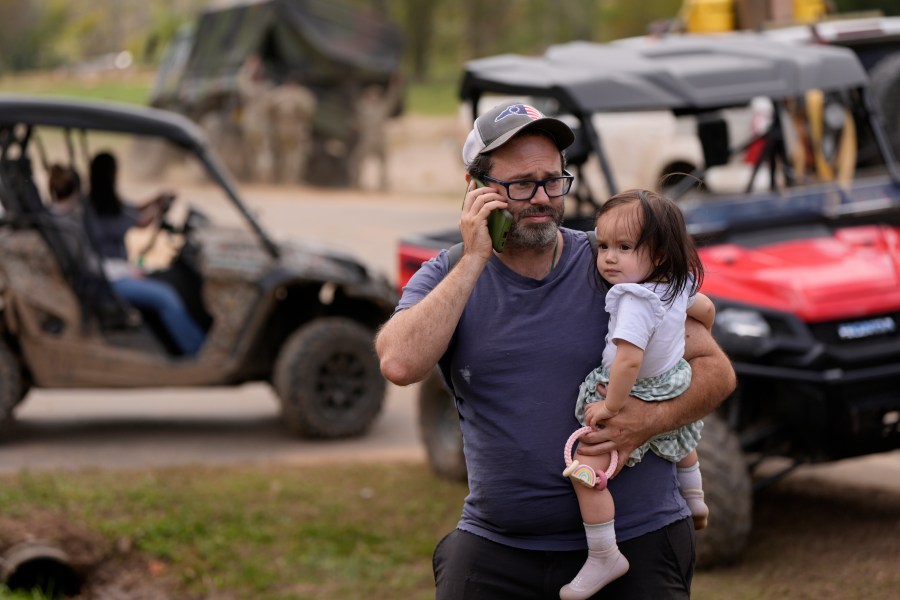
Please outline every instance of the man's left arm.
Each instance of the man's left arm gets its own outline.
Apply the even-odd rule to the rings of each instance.
[[[655,436],[701,419],[712,411],[732,393],[736,384],[736,378],[730,361],[704,326],[692,319],[687,319],[685,333],[685,359],[691,364],[692,378],[690,386],[682,395],[669,401],[650,402],[634,399],[626,404],[618,415],[606,421],[603,428],[584,436],[578,450],[583,454],[601,454],[616,449],[624,456]]]

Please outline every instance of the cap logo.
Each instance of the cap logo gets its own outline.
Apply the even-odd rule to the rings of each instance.
[[[530,105],[522,104],[514,104],[506,107],[495,119],[495,123],[509,116],[516,115],[523,115],[527,116],[532,120],[537,120],[543,118],[543,115],[536,109]]]

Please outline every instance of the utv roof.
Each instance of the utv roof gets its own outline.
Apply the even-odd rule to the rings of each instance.
[[[0,128],[19,124],[68,128],[75,130],[95,130],[162,137],[186,149],[198,148],[205,145],[202,134],[194,123],[181,115],[157,109],[106,102],[43,97],[0,95]]]
[[[867,81],[866,73],[853,52],[845,48],[817,45],[784,45],[752,33],[719,38],[710,36],[644,37],[603,44],[580,42],[551,46],[543,56],[502,55],[473,60],[466,64],[461,90],[462,99],[476,99],[484,93],[515,94],[552,97],[559,101],[561,111],[581,115],[602,111],[670,110],[692,112],[745,104],[758,95],[781,99],[800,96],[809,89],[838,90],[863,86]]]

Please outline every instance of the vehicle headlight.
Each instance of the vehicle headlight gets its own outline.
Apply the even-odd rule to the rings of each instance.
[[[735,308],[725,308],[716,314],[715,325],[724,333],[740,337],[755,338],[767,338],[771,336],[771,328],[765,318],[758,312],[754,310]]]

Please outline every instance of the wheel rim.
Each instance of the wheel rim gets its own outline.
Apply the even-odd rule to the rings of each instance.
[[[366,367],[353,352],[342,351],[334,353],[326,358],[322,363],[318,371],[315,387],[320,409],[330,418],[335,419],[344,417],[348,411],[354,410],[361,405],[366,391]]]

